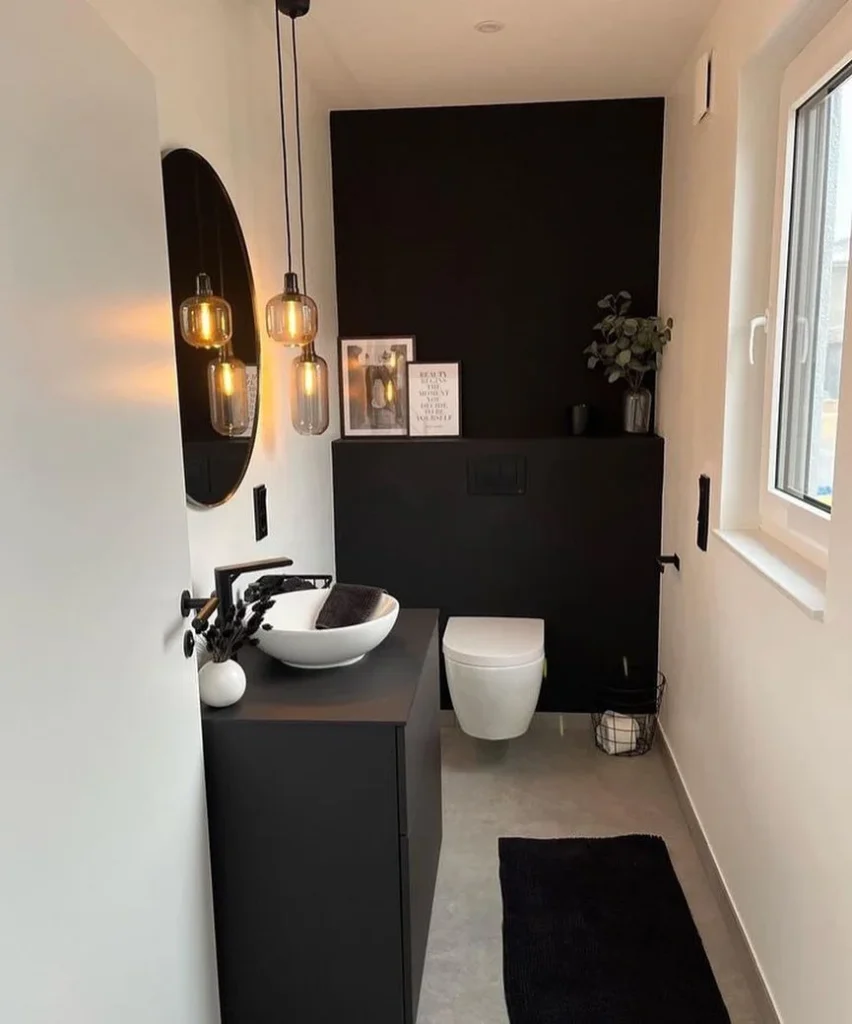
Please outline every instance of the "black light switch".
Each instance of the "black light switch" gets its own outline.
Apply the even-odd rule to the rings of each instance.
[[[706,552],[708,548],[710,512],[711,480],[707,475],[701,475],[699,479],[699,502],[697,543],[699,548]]]
[[[267,489],[265,485],[260,485],[254,488],[253,496],[254,504],[255,535],[257,541],[264,539],[269,533],[268,523],[267,502]]]

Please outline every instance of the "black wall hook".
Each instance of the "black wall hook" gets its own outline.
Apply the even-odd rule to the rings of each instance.
[[[672,565],[679,573],[681,569],[681,562],[678,554],[659,556],[657,562],[660,573],[664,573],[667,566]]]

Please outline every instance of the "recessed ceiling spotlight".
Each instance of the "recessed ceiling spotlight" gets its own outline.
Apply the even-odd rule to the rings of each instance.
[[[477,31],[484,34],[494,34],[500,32],[506,27],[504,23],[496,20],[486,20],[478,23],[474,26]]]

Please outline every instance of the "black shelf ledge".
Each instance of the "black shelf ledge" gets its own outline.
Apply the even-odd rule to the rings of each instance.
[[[518,436],[502,437],[498,436],[478,437],[410,437],[406,436],[392,437],[341,437],[334,440],[334,444],[401,444],[409,443],[418,445],[433,443],[458,445],[463,444],[490,444],[499,445],[549,443],[563,442],[568,443],[599,442],[609,442],[620,441],[632,444],[639,444],[653,442],[663,442],[664,438],[657,434],[608,433],[610,434],[557,435],[538,437],[522,437]]]

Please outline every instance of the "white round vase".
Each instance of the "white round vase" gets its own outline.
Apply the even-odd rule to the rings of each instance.
[[[225,662],[208,662],[199,670],[199,685],[201,700],[206,706],[222,708],[235,704],[244,695],[246,688],[246,678],[244,670],[237,662],[230,660]]]

